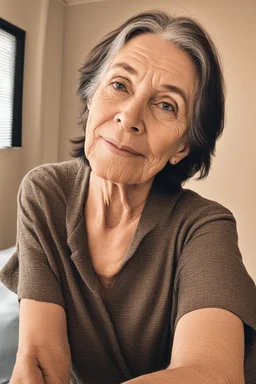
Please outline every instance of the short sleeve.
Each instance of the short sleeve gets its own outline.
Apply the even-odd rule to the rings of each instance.
[[[198,210],[196,222],[191,227],[181,255],[178,264],[174,287],[177,303],[177,309],[174,327],[175,330],[180,318],[185,314],[191,311],[201,308],[213,307],[225,309],[232,312],[240,318],[244,323],[246,347],[245,356],[245,370],[255,381],[248,380],[248,383],[256,383],[256,287],[254,282],[248,273],[243,263],[241,254],[238,245],[238,238],[235,219],[230,211],[216,203],[215,205]]]
[[[18,301],[24,298],[53,303],[60,305],[65,308],[65,302],[63,297],[58,269],[53,250],[54,241],[50,233],[50,218],[45,215],[44,204],[45,198],[40,187],[40,172],[32,170],[23,178],[17,196],[17,231],[15,252],[0,272],[0,281],[10,290],[14,292],[18,295]]]

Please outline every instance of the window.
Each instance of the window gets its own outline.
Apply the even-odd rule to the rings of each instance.
[[[25,31],[0,18],[0,148],[17,147],[21,147],[22,110],[22,99],[23,77],[24,57],[25,35]]]

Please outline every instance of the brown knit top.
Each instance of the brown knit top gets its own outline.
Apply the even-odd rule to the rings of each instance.
[[[30,171],[22,180],[18,194],[18,206],[16,251],[0,273],[0,280],[11,290],[18,294],[18,299],[27,298],[62,305],[66,312],[69,340],[72,358],[72,384],[117,384],[141,375],[167,368],[170,362],[174,332],[178,321],[184,314],[199,308],[216,307],[228,310],[239,316],[244,323],[245,335],[245,374],[246,384],[256,384],[256,289],[255,284],[244,266],[237,242],[237,235],[235,219],[230,211],[214,201],[210,201],[187,189],[172,193],[160,191],[154,182],[148,197],[137,228],[123,262],[121,269],[106,301],[102,300],[88,249],[84,214],[84,204],[91,169],[77,159],[58,163],[41,165]]]

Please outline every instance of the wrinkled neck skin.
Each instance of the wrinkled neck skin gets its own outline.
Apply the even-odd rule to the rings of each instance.
[[[102,178],[98,176],[92,171],[90,175],[89,186],[85,209],[86,217],[90,217],[90,220],[93,220],[97,227],[107,231],[114,228],[120,228],[121,229],[133,224],[137,223],[140,217],[152,185],[154,179],[151,179],[145,183],[131,185],[125,184],[118,184]]]

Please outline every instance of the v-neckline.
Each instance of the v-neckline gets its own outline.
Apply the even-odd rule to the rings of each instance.
[[[76,178],[74,182],[69,201],[67,201],[67,215],[66,219],[67,227],[67,243],[71,252],[71,257],[82,279],[89,289],[95,294],[100,297],[98,288],[97,275],[93,267],[89,250],[87,238],[86,225],[84,214],[84,206],[88,191],[91,168],[83,164],[79,167]],[[148,195],[137,226],[123,260],[116,280],[110,292],[109,298],[111,298],[113,290],[117,284],[123,269],[128,262],[133,256],[145,236],[153,230],[158,225],[159,221],[164,220],[166,215],[169,215],[173,207],[179,198],[184,192],[183,188],[178,192],[168,192],[158,188],[154,181]]]

